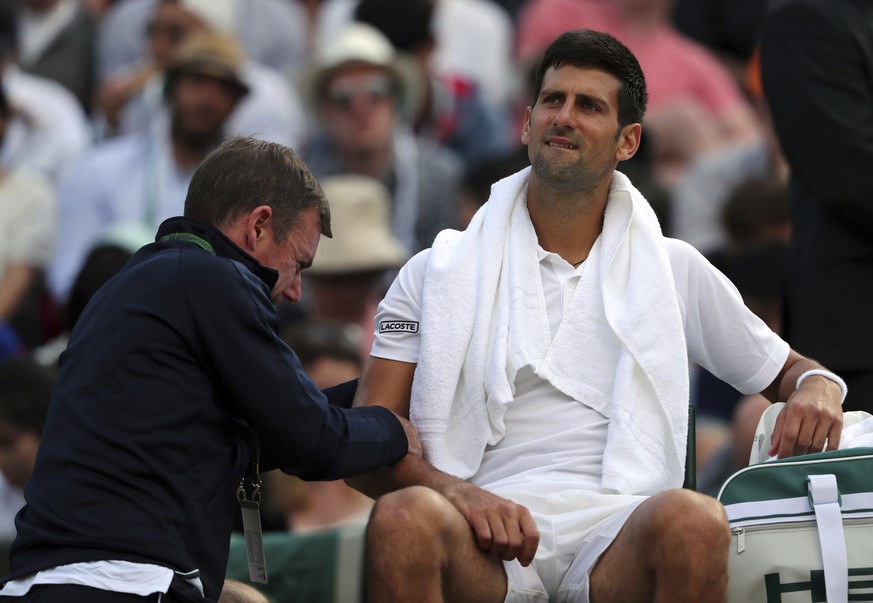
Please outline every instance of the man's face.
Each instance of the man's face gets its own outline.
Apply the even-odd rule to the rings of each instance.
[[[326,84],[324,94],[320,100],[320,116],[326,132],[335,145],[343,152],[358,152],[381,149],[390,144],[396,117],[396,110],[391,75],[383,69],[369,66],[345,67],[332,74]]]
[[[560,188],[575,190],[583,189],[612,174],[616,161],[628,158],[622,146],[624,131],[631,126],[618,128],[618,93],[622,84],[616,77],[599,69],[563,64],[556,69],[551,68],[546,72],[540,93],[534,105],[527,109],[522,134],[522,142],[527,145],[534,176],[544,183]]]
[[[210,144],[222,135],[223,126],[236,106],[239,99],[239,91],[227,82],[218,78],[198,74],[178,73],[172,91],[172,122],[174,135],[197,144]]]
[[[23,489],[32,472],[41,437],[36,434],[21,428],[5,420],[0,420],[0,470],[10,484],[19,489]]]
[[[309,208],[300,215],[298,222],[281,245],[277,243],[273,235],[272,226],[268,228],[265,237],[252,254],[262,265],[275,269],[280,273],[272,292],[272,299],[275,304],[285,300],[293,302],[299,301],[301,294],[301,272],[311,266],[321,234],[321,224],[319,212],[314,208]]]
[[[180,4],[173,2],[160,1],[157,5],[151,20],[146,27],[146,32],[149,50],[153,61],[159,66],[166,66],[175,54],[181,44],[190,33],[204,28],[203,24],[191,13],[183,8]]]

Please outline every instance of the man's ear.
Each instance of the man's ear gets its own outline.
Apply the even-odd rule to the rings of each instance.
[[[271,206],[263,205],[255,208],[250,212],[241,218],[243,228],[242,231],[243,247],[247,252],[252,253],[256,251],[268,238],[271,242],[273,235],[272,212]]]
[[[521,135],[521,140],[522,144],[526,145],[529,143],[530,127],[530,123],[532,111],[532,107],[528,106],[526,109]]]
[[[618,162],[630,159],[637,151],[639,147],[641,139],[642,127],[639,123],[634,123],[623,126],[619,134],[618,146],[616,152],[615,158]]]

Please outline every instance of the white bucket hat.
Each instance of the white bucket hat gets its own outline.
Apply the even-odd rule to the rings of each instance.
[[[402,119],[410,120],[415,117],[422,103],[426,79],[418,63],[410,57],[397,53],[389,40],[377,29],[364,23],[352,22],[341,30],[335,38],[319,47],[311,62],[303,71],[299,82],[301,97],[312,115],[318,115],[319,94],[326,78],[336,71],[346,66],[365,65],[383,68],[393,75],[399,86],[398,112]]]
[[[205,24],[211,30],[229,34],[236,35],[238,19],[240,12],[239,0],[180,0],[179,4]]]
[[[344,174],[323,179],[321,185],[330,206],[332,238],[322,237],[311,268],[306,272],[313,275],[326,275],[400,268],[408,258],[408,253],[400,242],[391,232],[389,211],[390,197],[387,189],[380,181],[364,175]]]

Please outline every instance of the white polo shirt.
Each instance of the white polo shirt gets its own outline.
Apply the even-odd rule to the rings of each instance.
[[[569,488],[597,493],[610,493],[601,487],[602,456],[606,441],[608,418],[588,406],[572,399],[538,377],[528,367],[519,372],[515,384],[516,396],[503,415],[507,435],[495,445],[486,448],[481,465],[470,481],[484,489],[506,495],[517,492],[552,494]],[[761,392],[775,379],[788,356],[789,346],[746,307],[734,285],[689,244],[673,239],[664,239],[674,276],[686,338],[689,360],[699,364],[746,394]],[[418,362],[421,329],[429,328],[423,323],[416,332],[397,330],[379,332],[381,322],[421,322],[421,297],[429,249],[412,258],[400,272],[380,306],[376,318],[376,339],[371,353],[376,357],[412,363]],[[553,337],[580,279],[585,264],[575,269],[558,255],[538,248],[540,275]]]

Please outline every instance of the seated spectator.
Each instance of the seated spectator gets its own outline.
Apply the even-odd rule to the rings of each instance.
[[[57,220],[56,196],[54,188],[44,175],[21,165],[8,168],[0,167],[0,334],[0,356],[13,355],[44,342],[44,335],[39,310],[43,292],[43,274],[52,254],[56,236]],[[0,141],[4,140],[8,126],[20,118],[10,105],[4,91],[4,86],[0,83]]]
[[[104,135],[121,134],[144,130],[166,109],[162,99],[166,81],[165,69],[172,61],[182,43],[194,32],[209,31],[236,39],[223,2],[199,2],[172,0],[158,0],[142,33],[148,41],[148,55],[142,59],[120,68],[102,84],[99,94],[99,107],[102,112]],[[305,131],[303,108],[287,75],[247,58],[241,48],[240,78],[250,91],[236,107],[229,118],[226,128],[228,134],[252,135],[296,148],[302,141]]]
[[[386,189],[379,181],[363,176],[347,174],[325,178],[322,182],[322,187],[331,206],[333,238],[321,241],[311,268],[305,274],[307,285],[306,301],[311,316],[320,320],[355,325],[360,329],[360,357],[362,361],[369,356],[375,329],[374,318],[378,304],[387,288],[388,278],[403,265],[408,255],[401,243],[391,232],[388,211],[390,200]]]
[[[452,152],[429,140],[414,136],[406,124],[416,112],[422,75],[417,66],[398,57],[389,40],[373,27],[360,23],[348,25],[332,43],[320,49],[301,81],[302,98],[321,127],[311,137],[302,155],[318,179],[347,172],[379,179],[391,193],[390,211],[392,230],[410,253],[430,245],[438,231],[454,225],[458,184],[462,168],[461,160]],[[495,134],[483,131],[482,136]]]
[[[432,63],[432,72],[453,77],[460,76],[474,83],[481,91],[483,98],[490,110],[500,113],[505,113],[515,92],[516,83],[512,66],[512,46],[513,24],[507,13],[488,0],[433,0],[433,32],[436,42]],[[359,0],[315,0],[318,5],[316,51],[333,42],[344,27],[354,20]],[[398,10],[406,11],[401,2],[393,2]]]
[[[437,44],[433,62],[436,73],[459,74],[470,79],[481,89],[487,104],[493,111],[504,112],[515,91],[515,82],[512,52],[514,29],[512,21],[507,12],[488,0],[434,0],[434,30]]]
[[[727,244],[728,236],[721,218],[721,213],[733,190],[745,180],[752,178],[767,178],[784,183],[788,180],[788,166],[777,139],[763,94],[758,57],[754,55],[746,70],[745,84],[762,128],[762,137],[723,146],[697,156],[691,162],[671,194],[672,222],[673,236],[690,243],[703,253],[708,253]]]
[[[209,9],[222,14],[222,21],[242,45],[251,60],[276,70],[288,76],[295,74],[305,60],[306,20],[304,9],[296,3],[285,0],[176,0],[183,6],[194,8]],[[104,14],[99,27],[97,41],[97,59],[98,81],[102,83],[120,68],[135,63],[148,55],[147,40],[142,35],[157,3],[162,0],[124,0],[118,2]]]
[[[40,365],[57,369],[60,355],[66,347],[71,333],[88,303],[98,289],[120,270],[137,249],[154,240],[153,232],[146,234],[145,230],[127,225],[119,225],[105,233],[100,240],[89,252],[80,271],[74,280],[68,299],[59,312],[60,326],[59,333],[49,341],[33,350],[31,355]]]
[[[394,0],[362,0],[355,9],[356,20],[373,26],[381,31],[398,51],[413,56],[424,74],[421,108],[412,120],[416,134],[433,139],[459,154],[467,165],[488,157],[506,152],[510,147],[510,131],[505,110],[501,111],[486,103],[481,90],[475,80],[456,72],[438,71],[433,68],[436,45],[433,29],[435,6],[431,0],[407,0],[399,4]],[[516,131],[511,139],[514,146]]]
[[[461,182],[459,194],[459,210],[456,228],[462,230],[466,228],[475,213],[487,202],[490,195],[492,184],[519,171],[530,164],[526,148],[519,146],[516,150],[478,162],[468,167]]]
[[[14,118],[7,123],[0,150],[0,167],[9,170],[22,165],[41,173],[55,183],[90,144],[92,136],[88,119],[82,107],[72,93],[55,81],[23,71],[17,63],[18,41],[15,0],[0,0],[0,75]]]
[[[194,171],[207,154],[224,139],[227,120],[239,101],[249,90],[240,77],[240,51],[233,40],[217,34],[202,32],[188,38],[168,68],[165,98],[168,108],[168,117],[155,122],[149,130],[102,142],[85,154],[59,188],[60,224],[58,251],[49,269],[49,284],[57,300],[65,304],[72,283],[88,251],[107,229],[123,224],[138,225],[155,230],[164,219],[181,213],[187,188]]]
[[[769,328],[778,334],[782,334],[782,318],[787,246],[791,236],[791,217],[786,183],[774,178],[751,178],[737,187],[722,210],[721,220],[729,237],[724,246],[709,253],[707,257],[738,289],[746,306],[767,324]],[[739,418],[747,419],[748,415],[740,413],[738,407],[745,399],[740,392],[699,367],[694,368],[690,399],[697,412],[698,467],[701,472],[705,471],[709,455],[731,440],[731,431],[747,431],[741,426],[730,424]],[[747,442],[734,434],[734,440],[740,441],[744,447]]]
[[[19,0],[18,26],[20,35],[19,42],[18,62],[25,71],[56,81],[70,91],[78,100],[84,110],[90,112],[93,102],[93,94],[96,84],[94,41],[97,29],[96,19],[80,0]]]
[[[54,375],[24,356],[0,361],[0,541],[9,542],[15,535],[14,516],[24,504],[23,490],[32,472],[43,429],[54,384]]]

